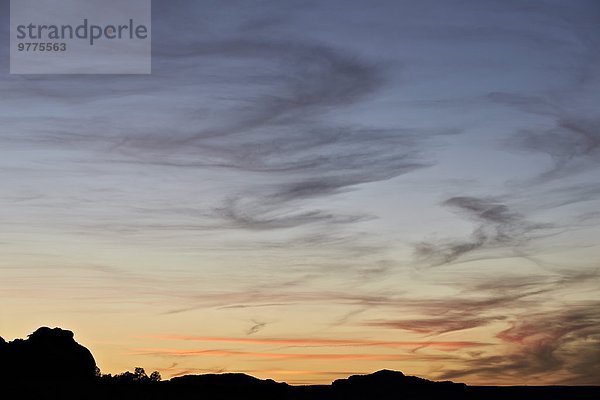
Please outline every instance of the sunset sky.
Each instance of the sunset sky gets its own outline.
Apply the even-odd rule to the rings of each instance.
[[[74,330],[76,340],[90,349],[103,373],[118,373],[139,366],[160,371],[164,377],[211,372],[238,372],[294,383],[324,383],[340,377],[387,368],[432,379],[448,379],[474,384],[600,384],[600,4],[597,0],[241,1],[152,1],[152,75],[8,75],[9,1],[0,2],[0,333],[7,340],[28,335],[41,325]]]

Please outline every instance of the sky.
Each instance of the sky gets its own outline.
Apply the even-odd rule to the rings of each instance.
[[[152,75],[8,75],[8,46],[0,46],[0,335],[8,340],[28,335],[41,325],[74,330],[76,340],[90,349],[103,373],[118,373],[138,366],[162,372],[163,378],[211,372],[241,372],[296,384],[325,383],[352,374],[391,369],[432,379],[447,379],[474,384],[600,384],[600,70],[600,2],[591,0],[262,1],[208,1],[174,0],[152,2]],[[9,43],[8,1],[0,0],[0,38]]]

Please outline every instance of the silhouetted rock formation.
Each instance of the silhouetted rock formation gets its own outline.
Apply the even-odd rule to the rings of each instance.
[[[56,328],[41,327],[25,340],[17,339],[8,343],[4,339],[0,339],[0,382],[10,382],[47,381],[91,382],[95,379],[96,371],[96,363],[90,351],[77,343],[74,339],[73,332]]]

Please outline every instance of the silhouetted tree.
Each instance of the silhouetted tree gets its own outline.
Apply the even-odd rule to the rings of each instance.
[[[147,375],[144,368],[140,367],[136,367],[133,373],[129,371],[119,374],[113,376],[110,374],[102,375],[99,381],[105,383],[129,384],[144,383],[153,383],[161,381],[161,374],[157,371],[152,372],[150,376]]]
[[[149,377],[150,382],[160,382],[162,378],[160,373],[157,371],[153,371]]]
[[[134,371],[134,377],[135,381],[145,383],[143,382],[147,382],[149,378],[145,372],[144,368],[138,367],[136,367]]]

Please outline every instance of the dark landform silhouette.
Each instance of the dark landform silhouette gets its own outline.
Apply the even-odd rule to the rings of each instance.
[[[239,373],[188,375],[161,381],[159,373],[155,371],[148,376],[142,367],[118,375],[101,374],[90,351],[75,341],[73,332],[56,328],[43,327],[38,329],[26,339],[17,339],[9,343],[0,337],[0,399],[169,399],[244,400],[248,399],[281,400],[363,400],[414,399],[555,400],[600,399],[600,386],[530,386],[524,387],[470,386],[449,381],[437,382],[406,375],[397,371],[383,370],[367,375],[356,375],[334,381],[331,385],[294,386],[269,380],[263,380]]]

